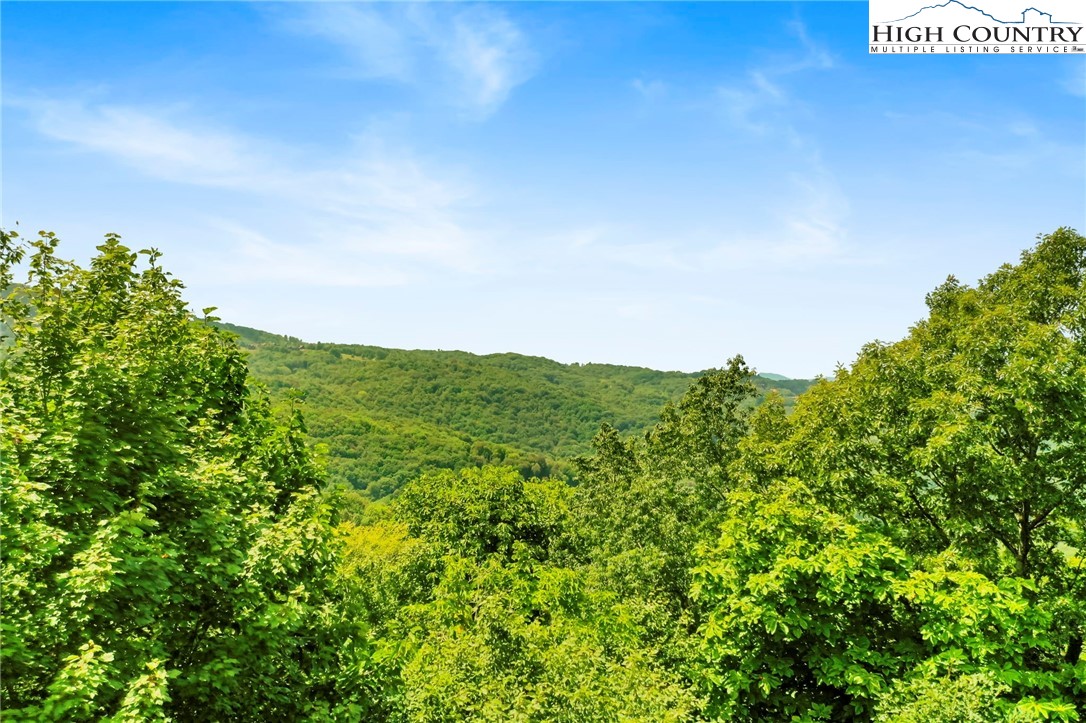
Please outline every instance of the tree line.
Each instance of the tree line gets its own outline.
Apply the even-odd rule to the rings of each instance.
[[[553,476],[572,483],[574,473],[567,460],[590,451],[591,439],[604,421],[629,435],[642,433],[653,425],[663,404],[677,400],[698,375],[601,364],[562,364],[548,359],[514,354],[479,355],[453,351],[402,350],[355,344],[314,343],[219,322],[218,326],[238,334],[252,376],[265,385],[274,408],[285,410],[304,397],[308,439],[320,447],[330,479],[347,483],[373,500],[389,496],[425,471],[497,464],[515,467],[526,477]],[[756,376],[755,383],[763,394],[777,389],[788,407],[811,383],[806,380],[773,380]]]
[[[526,478],[514,468],[486,464],[426,472],[380,503],[328,481],[309,446],[299,405],[275,407],[250,376],[234,336],[219,329],[210,309],[194,317],[154,249],[134,253],[110,235],[87,269],[60,259],[51,233],[27,243],[9,231],[2,236],[0,381],[3,599],[2,710],[8,720],[643,721],[836,721],[919,722],[1081,720],[1086,713],[1086,569],[1086,284],[1086,237],[1062,227],[972,287],[951,278],[927,296],[928,314],[900,342],[867,344],[852,365],[800,395],[791,414],[778,394],[755,406],[760,391],[741,356],[699,377],[640,434],[601,425],[588,450],[570,461],[570,479]]]

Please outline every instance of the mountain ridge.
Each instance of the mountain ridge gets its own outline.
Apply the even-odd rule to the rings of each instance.
[[[591,439],[605,422],[627,435],[640,434],[653,426],[664,404],[676,401],[703,372],[670,372],[641,367],[595,363],[566,364],[542,357],[509,352],[481,355],[462,351],[394,349],[370,345],[312,342],[219,321],[218,326],[237,335],[254,377],[267,386],[274,404],[284,410],[301,396],[310,439],[324,450],[330,478],[382,498],[427,468],[455,468],[497,462],[517,467],[526,476],[570,476],[567,459],[589,451]],[[813,382],[772,376],[753,379],[762,395],[776,389],[788,405]]]

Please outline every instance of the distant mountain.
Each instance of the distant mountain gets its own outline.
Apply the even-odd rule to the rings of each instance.
[[[220,326],[238,335],[254,377],[268,386],[274,404],[287,406],[291,388],[303,392],[305,417],[311,439],[325,448],[331,477],[368,492],[374,499],[386,495],[427,468],[456,468],[495,461],[514,465],[527,474],[568,475],[568,458],[589,451],[589,442],[604,421],[628,434],[642,433],[654,424],[664,403],[678,400],[699,374],[657,371],[644,368],[602,364],[563,364],[545,358],[511,354],[478,355],[456,351],[409,351],[362,345],[316,343],[224,323]],[[763,392],[775,388],[789,404],[812,383],[764,374],[754,381]]]

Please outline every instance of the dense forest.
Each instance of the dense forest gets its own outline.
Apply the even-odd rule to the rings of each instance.
[[[254,382],[237,339],[207,310],[193,315],[156,250],[132,251],[110,235],[86,269],[61,258],[51,233],[29,241],[5,231],[0,248],[0,419],[3,713],[5,720],[360,721],[868,721],[902,723],[1082,720],[1086,713],[1086,568],[1086,237],[1062,227],[972,287],[951,277],[927,296],[928,313],[900,342],[865,345],[853,364],[799,395],[790,414],[782,393],[764,394],[742,357],[688,380],[673,403],[667,390],[637,392],[640,404],[658,393],[658,417],[642,429],[637,405],[619,406],[570,464],[569,477],[528,477],[515,467],[487,464],[421,472],[380,504],[329,479],[307,437],[305,411],[321,408],[321,394],[351,383],[357,370],[313,375],[306,405]],[[577,424],[531,432],[513,420],[471,438],[526,453],[532,439],[576,452],[578,417]],[[367,348],[292,344],[266,363],[347,356],[366,368]],[[320,414],[393,423],[375,403]],[[457,417],[455,396],[429,420],[437,430]],[[512,356],[486,359],[495,366],[546,363]],[[464,415],[480,425],[505,423],[475,410]],[[503,403],[553,397],[515,393]],[[426,366],[420,361],[401,370],[411,378]],[[264,371],[271,386],[291,375]],[[578,408],[574,392],[553,398]]]
[[[359,345],[313,343],[219,322],[218,327],[237,333],[253,378],[265,384],[274,407],[285,409],[303,402],[309,441],[321,445],[329,478],[365,492],[371,499],[383,498],[425,471],[497,464],[518,468],[525,477],[552,476],[574,482],[569,458],[589,452],[593,436],[604,422],[629,435],[640,434],[652,426],[664,404],[677,401],[698,375],[602,364],[566,365],[546,359],[513,354],[478,355],[447,351],[409,351]],[[776,390],[788,407],[812,382],[755,376],[753,380],[762,396]]]

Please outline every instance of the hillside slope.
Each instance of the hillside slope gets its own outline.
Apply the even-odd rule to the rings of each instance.
[[[663,404],[679,399],[698,374],[658,371],[642,368],[600,364],[562,364],[548,359],[508,353],[482,356],[458,351],[408,351],[361,345],[313,343],[228,324],[220,326],[239,335],[254,377],[266,384],[276,404],[287,405],[294,389],[305,397],[304,413],[312,440],[325,445],[330,475],[378,498],[391,492],[426,468],[454,468],[499,461],[519,467],[525,475],[565,474],[564,459],[585,452],[601,423],[607,422],[626,434],[641,433],[655,422]],[[755,380],[761,390],[776,389],[789,401],[811,384],[805,380],[778,380],[759,377]]]

